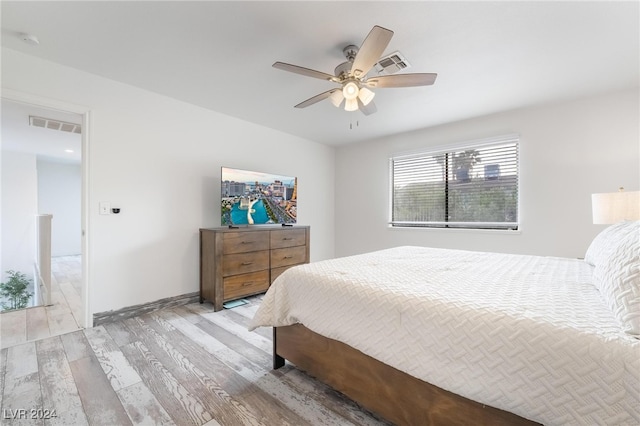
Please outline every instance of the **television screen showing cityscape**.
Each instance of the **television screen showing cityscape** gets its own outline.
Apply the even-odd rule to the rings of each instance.
[[[297,220],[297,178],[281,175],[222,167],[221,178],[221,222],[223,226],[231,225],[294,224]]]

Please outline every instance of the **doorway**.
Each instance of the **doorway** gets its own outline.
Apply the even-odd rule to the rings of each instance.
[[[4,91],[2,98],[2,220],[0,254],[0,272],[3,283],[7,282],[7,271],[18,271],[30,280],[28,308],[2,312],[2,347],[51,335],[58,335],[91,325],[88,304],[86,209],[87,166],[85,161],[88,141],[86,129],[89,112],[83,108],[29,95]],[[51,215],[50,272],[42,275],[51,277],[48,298],[38,276],[37,216]]]

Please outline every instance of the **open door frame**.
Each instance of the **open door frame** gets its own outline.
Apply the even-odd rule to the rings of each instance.
[[[89,155],[91,128],[91,111],[89,107],[70,103],[26,93],[3,88],[1,98],[15,102],[82,115],[81,144],[82,148],[81,167],[82,172],[81,205],[81,248],[82,270],[82,292],[81,297],[83,304],[82,317],[80,321],[82,327],[88,328],[93,326],[93,314],[90,302],[90,247],[89,243],[90,235],[90,221],[89,208],[90,204],[89,181]]]

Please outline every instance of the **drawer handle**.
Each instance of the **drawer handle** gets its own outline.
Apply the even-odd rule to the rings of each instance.
[[[241,244],[251,244],[254,242],[252,241],[241,241]]]
[[[243,266],[247,266],[253,264],[253,262],[242,262],[241,265]]]
[[[293,240],[293,238],[288,237],[284,237],[283,239],[284,241]]]
[[[289,255],[288,256],[284,256],[284,259],[289,259],[293,258],[293,256]]]
[[[254,281],[250,281],[248,282],[243,282],[242,285],[244,287],[254,285],[255,283]]]

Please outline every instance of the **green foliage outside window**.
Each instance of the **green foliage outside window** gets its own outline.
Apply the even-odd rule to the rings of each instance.
[[[392,196],[391,224],[395,226],[434,227],[448,227],[482,229],[518,229],[518,139],[506,138],[504,140],[480,146],[476,149],[460,149],[442,153],[432,153],[427,152],[391,158],[390,164],[391,170]]]
[[[440,182],[429,182],[412,184],[396,190],[396,200],[394,206],[394,213],[396,217],[408,222],[442,222],[446,221],[459,222],[509,222],[517,220],[517,188],[507,178],[501,181],[470,180],[468,184],[450,184],[448,197],[449,205],[449,217],[445,219],[445,203],[444,184]]]

